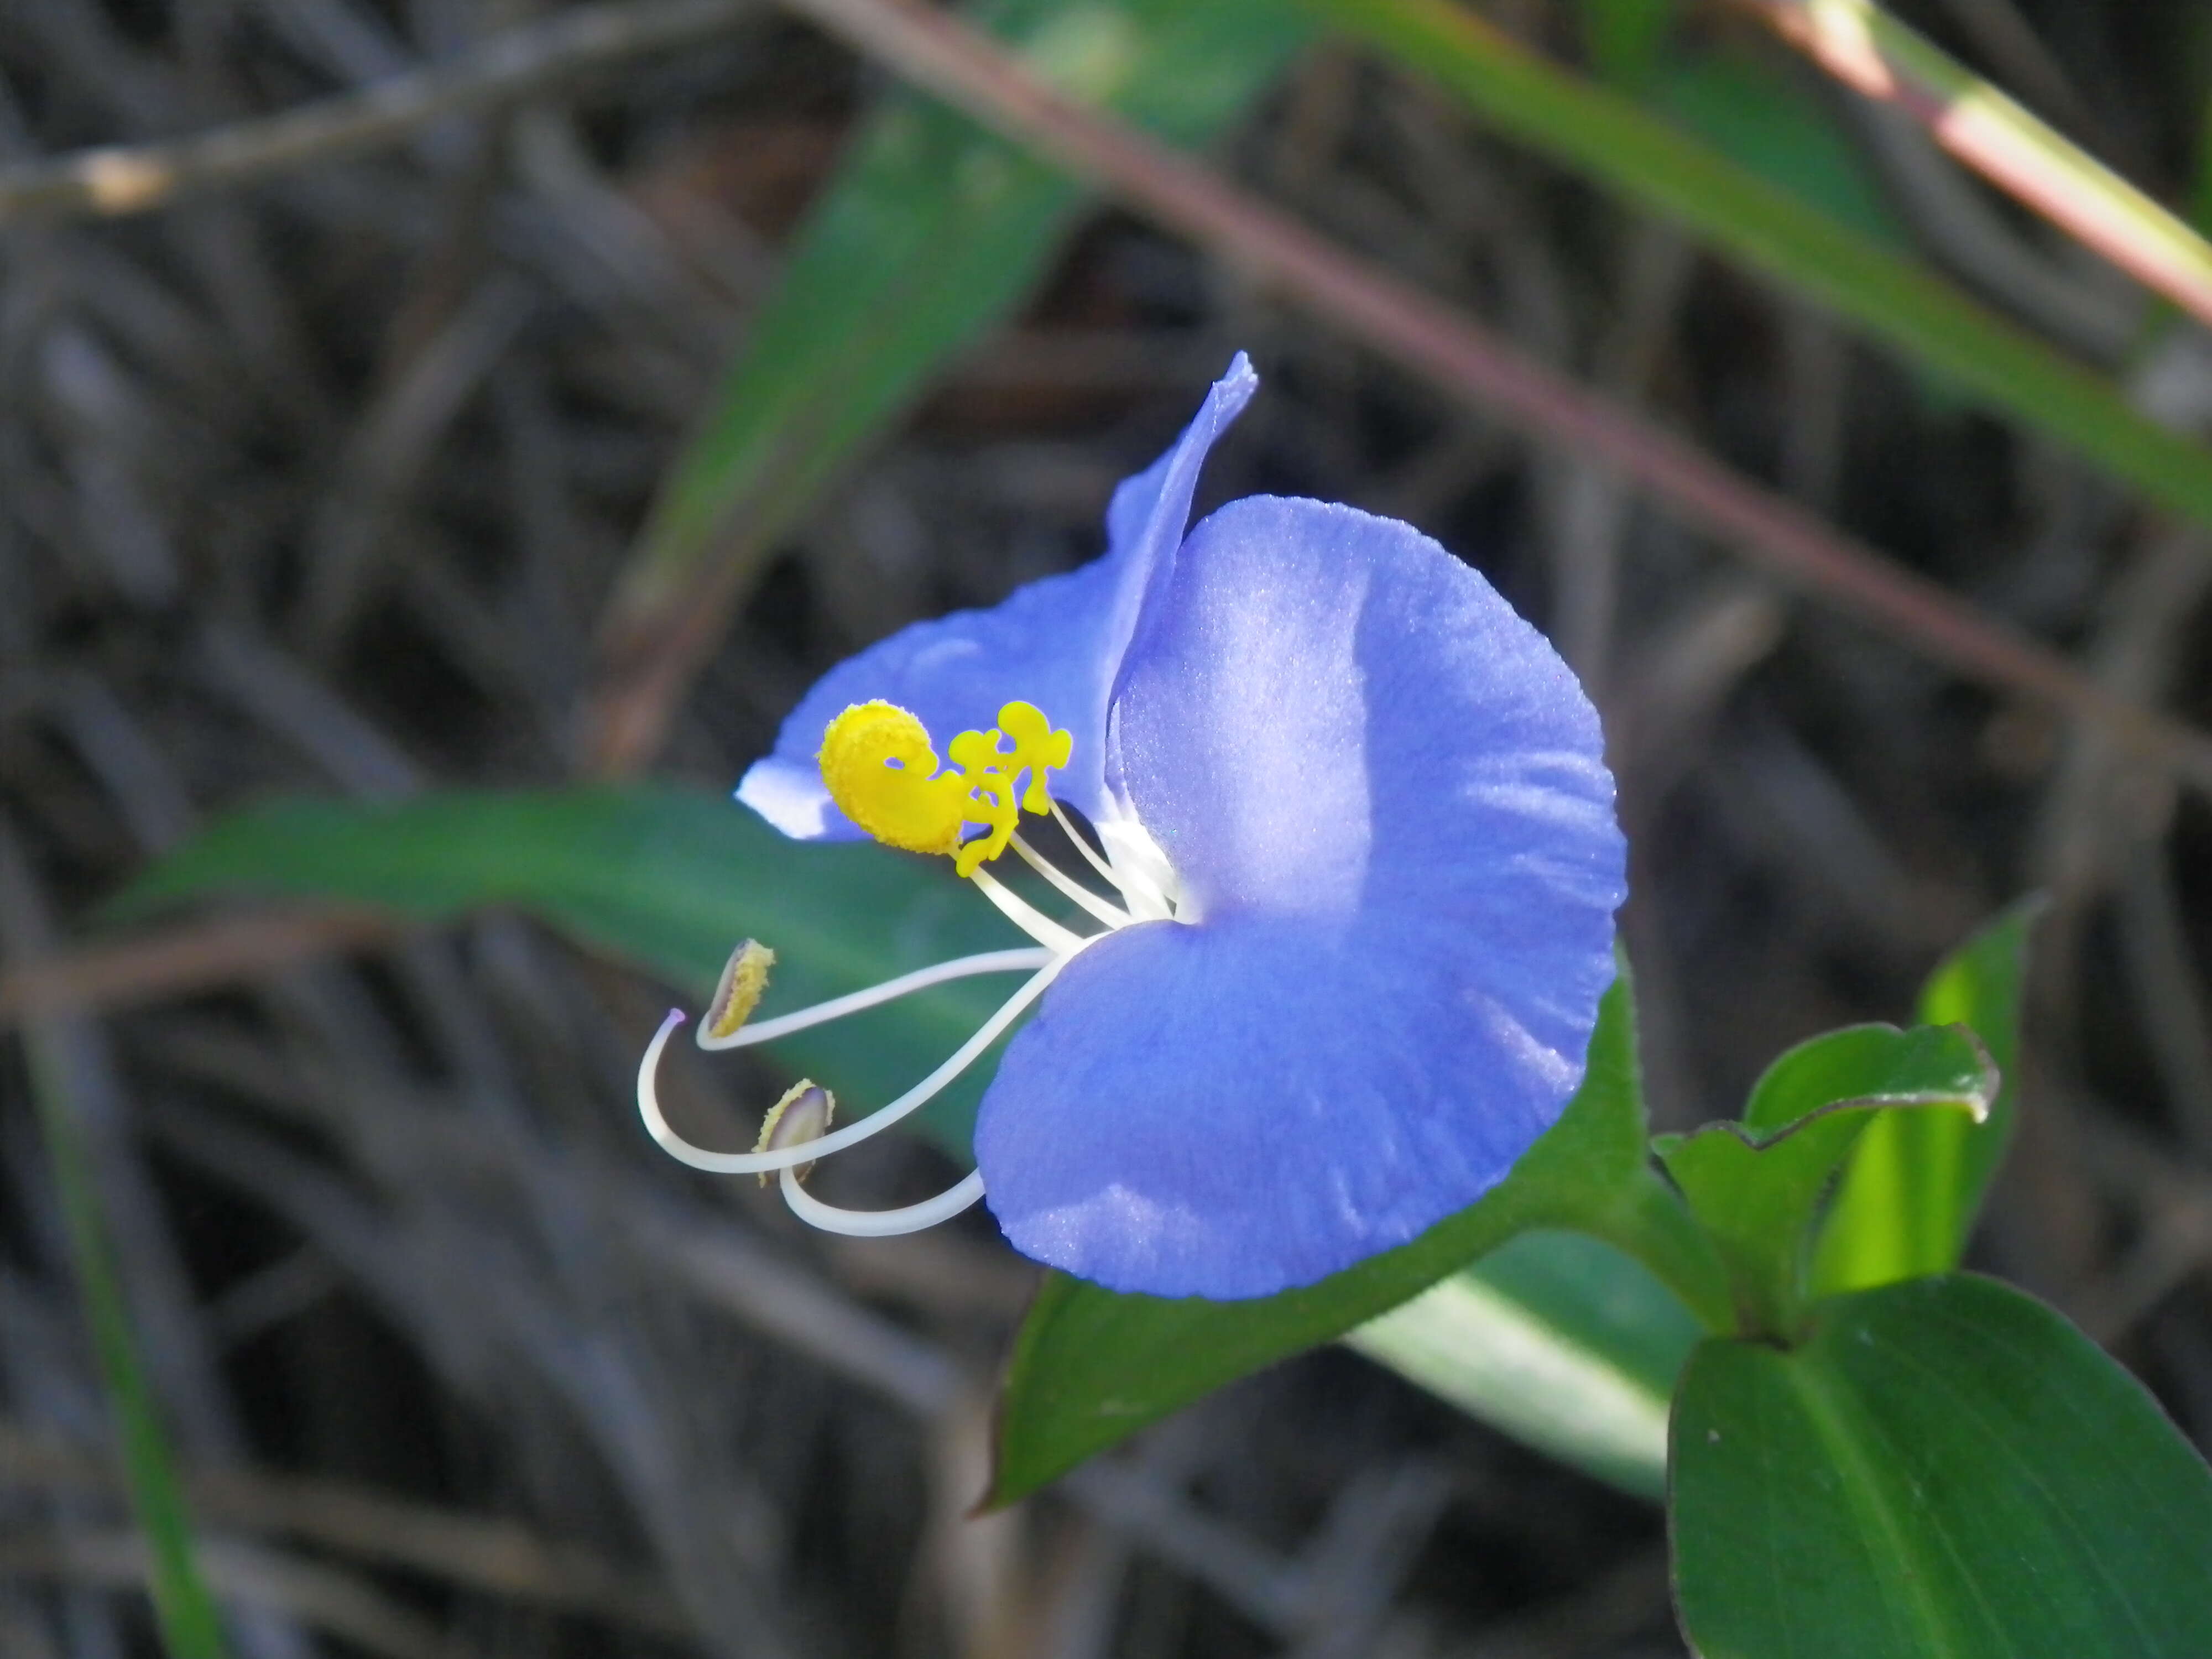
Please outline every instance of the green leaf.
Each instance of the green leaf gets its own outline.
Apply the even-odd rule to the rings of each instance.
[[[1658,1499],[1664,1492],[1669,1401],[1679,1374],[1702,1332],[1695,1319],[1649,1270],[1610,1245],[1575,1233],[1542,1230],[1522,1235],[1345,1338],[1349,1346],[1533,1447],[1636,1495]]]
[[[761,309],[688,447],[669,472],[615,603],[627,625],[684,605],[710,567],[724,585],[744,581],[863,446],[904,411],[947,363],[1024,301],[1091,196],[1084,186],[933,100],[902,92],[886,99],[796,235],[776,288]],[[1014,44],[1033,69],[1063,88],[1176,144],[1202,144],[1237,117],[1311,39],[1311,25],[1272,0],[995,0],[974,9],[974,21]]]
[[[133,1328],[121,1269],[116,1259],[88,1150],[79,1130],[68,1060],[54,1032],[33,1023],[24,1033],[27,1072],[102,1383],[115,1425],[132,1514],[147,1542],[149,1584],[161,1643],[170,1659],[224,1659],[228,1650],[219,1615],[199,1566],[194,1531]]]
[[[1805,1263],[1812,1225],[1834,1174],[1875,1112],[1901,1108],[1950,1107],[1981,1119],[1996,1093],[1999,1081],[1979,1041],[1965,1026],[1918,1027],[1908,1031],[1871,1024],[1831,1032],[1796,1046],[1777,1060],[1754,1086],[1742,1121],[1711,1124],[1691,1134],[1656,1137],[1653,1147],[1728,1265],[1743,1329],[1785,1339],[1792,1335],[1804,1298]]]
[[[945,865],[866,843],[809,844],[788,840],[728,799],[660,787],[600,787],[559,793],[445,793],[387,805],[285,800],[227,817],[153,866],[109,906],[115,916],[136,915],[156,904],[214,893],[256,893],[358,902],[433,921],[492,904],[530,912],[583,942],[651,968],[704,1000],[733,945],[750,936],[779,951],[779,960],[762,1018],[957,956],[1029,943]],[[980,1025],[1017,981],[994,978],[960,981],[779,1042],[769,1052],[833,1090],[853,1117],[901,1092]],[[965,1152],[975,1103],[991,1067],[984,1062],[921,1115],[947,1147]]]
[[[1811,1283],[1824,1295],[1954,1268],[1960,1261],[1984,1194],[2011,1135],[2018,1095],[2014,1079],[2027,935],[2043,902],[2033,897],[2011,907],[1942,963],[1922,991],[1917,1016],[1927,1024],[1965,1024],[1977,1032],[2001,1076],[2002,1085],[1985,1121],[1978,1122],[1949,1113],[1888,1113],[1870,1124],[1854,1148],[1814,1250]]]
[[[1730,160],[1811,205],[1862,237],[1904,258],[1911,245],[1865,160],[1833,118],[1830,106],[1760,58],[1717,51],[1664,64],[1656,70],[1645,94],[1650,102]]]
[[[2154,500],[2202,523],[2212,524],[2212,452],[2136,412],[2110,379],[2081,366],[1919,262],[1895,252],[1618,94],[1572,75],[1525,48],[1455,0],[1301,0],[1306,9],[1431,79],[1498,128],[1857,325],[1916,364],[1946,374],[1986,408],[2069,446]],[[2148,204],[2070,148],[2069,185],[2139,223]],[[2180,231],[2201,258],[2203,246]]]
[[[1001,1396],[992,1503],[1008,1503],[1037,1488],[1090,1455],[1227,1382],[1340,1334],[1391,1309],[1514,1236],[1538,1227],[1571,1227],[1611,1238],[1639,1256],[1708,1318],[1725,1318],[1726,1300],[1713,1262],[1679,1203],[1648,1169],[1631,995],[1625,973],[1604,998],[1582,1087],[1557,1122],[1490,1194],[1409,1243],[1312,1285],[1267,1298],[1229,1303],[1118,1295],[1061,1274],[1048,1274],[1018,1335]]]
[[[1632,90],[1641,90],[1658,72],[1680,20],[1680,0],[1583,0],[1579,10],[1586,52],[1595,70],[1607,81]]]
[[[1678,1391],[1671,1440],[1670,1522],[1678,1607],[1688,1639],[1705,1659],[1856,1659],[1905,1654],[1918,1659],[2044,1659],[2087,1654],[2190,1659],[2212,1650],[2212,1474],[2138,1383],[2053,1310],[1993,1280],[1962,1274],[1911,1280],[1821,1304],[1808,1341],[1787,1352],[1762,1343],[1712,1340],[1696,1350]]]

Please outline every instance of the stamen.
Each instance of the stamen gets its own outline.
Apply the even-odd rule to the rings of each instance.
[[[1049,919],[998,881],[991,873],[979,866],[968,877],[1002,913],[1041,945],[1058,954],[1072,953],[1085,942],[1084,938]]]
[[[1058,890],[1110,929],[1129,925],[1133,916],[1084,888],[1035,851],[1019,834],[1010,836],[1010,844],[1018,855]]]
[[[1124,877],[1092,848],[1087,838],[1080,833],[1056,799],[1048,802],[1049,811],[1068,839],[1098,875],[1118,890],[1127,893]]]
[[[973,1063],[1043,991],[1073,957],[1075,951],[1055,957],[1035,974],[944,1062],[907,1092],[873,1114],[842,1129],[800,1146],[750,1153],[716,1152],[694,1146],[676,1133],[666,1121],[657,1097],[657,1068],[671,1036],[686,1017],[681,1010],[672,1010],[652,1040],[641,1063],[637,1084],[639,1112],[650,1134],[666,1152],[690,1166],[712,1173],[739,1174],[781,1170],[808,1163],[870,1138],[920,1109]],[[1076,951],[1087,942],[1078,939]]]
[[[719,1035],[703,1024],[696,1039],[699,1048],[710,1051],[739,1048],[769,1041],[885,1003],[937,984],[964,977],[1002,972],[1030,971],[1046,965],[1056,954],[1048,949],[1030,947],[982,953],[939,963],[800,1010]]]
[[[787,1169],[781,1175],[781,1190],[787,1204],[800,1218],[823,1231],[854,1237],[888,1237],[917,1231],[936,1224],[967,1209],[985,1194],[981,1170],[972,1172],[957,1184],[929,1200],[902,1208],[872,1212],[854,1211],[826,1205],[806,1192]]]

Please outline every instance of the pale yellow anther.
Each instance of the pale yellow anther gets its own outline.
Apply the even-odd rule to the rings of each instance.
[[[881,700],[849,707],[829,725],[819,757],[822,775],[831,798],[849,819],[876,839],[908,850],[951,854],[963,878],[1006,849],[1024,807],[1040,814],[1051,810],[1048,773],[1067,767],[1073,753],[1072,732],[1054,730],[1042,712],[1025,702],[1004,704],[995,729],[960,732],[947,744],[951,769],[937,774],[938,759],[926,728],[913,714]],[[960,833],[968,823],[985,825],[986,834],[963,846]]]
[[[765,1115],[754,1152],[779,1151],[821,1138],[830,1130],[836,1109],[833,1093],[803,1079],[785,1093]],[[803,1182],[815,1166],[809,1162],[793,1168],[793,1178]],[[763,1171],[758,1177],[762,1187],[769,1185],[773,1176]]]
[[[703,1023],[704,1034],[714,1039],[725,1039],[742,1028],[758,1004],[767,987],[769,972],[776,959],[775,951],[748,939],[736,947],[725,966]]]

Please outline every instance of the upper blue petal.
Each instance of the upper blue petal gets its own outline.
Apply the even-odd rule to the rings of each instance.
[[[1625,858],[1596,716],[1563,662],[1476,573],[1406,526],[1322,503],[1254,497],[1227,507],[1194,530],[1145,621],[1112,710],[1116,758],[1140,818],[1176,866],[1198,920],[1132,927],[1073,962],[1007,1051],[982,1106],[975,1145],[993,1211],[1018,1249],[1110,1287],[1166,1295],[1255,1296],[1309,1282],[1409,1238],[1486,1193],[1559,1113],[1579,1082],[1599,997],[1612,977],[1612,913],[1625,894]]]
[[[997,606],[959,612],[908,626],[840,664],[814,685],[784,721],[773,751],[746,771],[737,796],[787,835],[804,839],[856,839],[863,834],[830,801],[816,762],[824,728],[847,706],[879,697],[917,714],[941,754],[955,733],[994,726],[1001,705],[1017,699],[1034,703],[1075,737],[1073,762],[1054,781],[1054,793],[1095,818],[1113,813],[1103,773],[1107,705],[1127,647],[1159,571],[1171,568],[1205,455],[1253,394],[1258,380],[1240,352],[1177,441],[1147,470],[1118,486],[1107,513],[1109,550],[1079,569],[1025,585]]]

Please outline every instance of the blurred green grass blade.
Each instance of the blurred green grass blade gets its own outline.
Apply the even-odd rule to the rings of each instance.
[[[1299,0],[1308,9],[1459,96],[1492,125],[1866,330],[1917,366],[1948,375],[1987,409],[2066,444],[2153,500],[2202,523],[2212,524],[2212,453],[2136,413],[2109,380],[2075,362],[1917,262],[1898,255],[1631,101],[1541,59],[1453,0]]]
[[[1875,175],[1824,103],[1805,96],[1802,88],[1761,58],[1731,52],[1712,52],[1662,63],[1644,94],[1654,106],[1732,161],[1781,187],[1793,198],[1817,208],[1873,245],[1902,257],[1911,246],[1910,238],[1889,207]]]
[[[33,1024],[24,1032],[31,1088],[54,1178],[100,1375],[117,1429],[133,1515],[146,1541],[151,1594],[162,1643],[171,1659],[223,1659],[228,1648],[215,1605],[197,1566],[192,1529],[150,1388],[140,1360],[127,1304],[86,1150],[79,1135],[70,1092],[69,1069],[51,1032]]]
[[[1753,0],[1778,32],[1843,82],[1917,114],[1952,155],[2032,210],[2064,229],[2106,260],[2200,318],[2212,322],[2212,247],[2194,228],[1872,0]]]
[[[1881,1654],[1945,1659],[2212,1654],[2212,1474],[2138,1382],[2050,1308],[1994,1281],[1961,1273],[1899,1283],[1820,1304],[1810,1339],[1795,1349],[1720,1340],[1698,1347],[1680,1382],[1671,1436],[1670,1519],[1677,1605],[1689,1643],[1707,1659],[1863,1659]]]
[[[1850,1156],[1815,1250],[1811,1281],[1816,1291],[1832,1294],[1954,1268],[1960,1259],[1987,1188],[2009,1140],[2017,1105],[2016,1066],[2027,936],[2043,902],[2033,897],[2011,907],[1940,963],[1922,991],[1917,1016],[1927,1024],[1964,1024],[1978,1033],[2002,1081],[1986,1121],[1978,1124],[1956,1114],[1887,1113],[1867,1128]]]
[[[1677,1378],[1702,1331],[1679,1300],[1638,1262],[1607,1244],[1580,1235],[1548,1230],[1526,1233],[1345,1338],[1349,1346],[1521,1441],[1624,1490],[1657,1501],[1664,1496],[1668,1407]]]
[[[695,435],[668,475],[614,603],[617,631],[683,602],[710,564],[724,583],[741,582],[866,442],[903,412],[950,359],[1006,318],[1024,300],[1091,197],[1082,185],[935,101],[900,91],[872,118],[796,236],[775,291],[748,326],[747,344],[725,375]],[[1304,18],[1270,0],[991,0],[972,14],[1062,89],[1113,110],[1170,143],[1199,144],[1226,128],[1277,76],[1313,33]]]
[[[1250,1301],[1219,1302],[1117,1294],[1056,1273],[1048,1274],[1018,1335],[1000,1395],[992,1504],[1009,1503],[1036,1489],[1095,1453],[1228,1382],[1351,1330],[1385,1313],[1515,1237],[1534,1229],[1569,1227],[1607,1237],[1633,1251],[1713,1325],[1726,1327],[1726,1291],[1680,1205],[1649,1170],[1629,982],[1625,973],[1603,1000],[1583,1086],[1561,1117],[1490,1194],[1409,1243],[1308,1287]]]
[[[117,917],[212,893],[276,895],[358,902],[433,921],[489,904],[524,909],[586,943],[653,969],[703,1002],[737,941],[753,937],[780,953],[762,1018],[958,955],[1029,943],[943,864],[865,843],[810,844],[791,842],[728,799],[664,787],[633,787],[538,793],[452,792],[384,805],[294,799],[227,817],[148,870],[107,908]],[[994,977],[957,981],[772,1044],[770,1054],[835,1091],[845,1115],[859,1115],[902,1091],[981,1025],[1016,982]],[[992,1068],[987,1060],[923,1112],[921,1121],[952,1151],[966,1152],[975,1103]]]
[[[1780,71],[1770,55],[1746,52],[1729,36],[1701,48],[1678,44],[1679,9],[1673,0],[1585,0],[1579,9],[1586,55],[1601,81],[1659,111],[1733,161],[1880,244],[1895,249],[1909,248],[1910,240],[1890,210],[1875,172],[1824,100],[1806,96],[1797,80]]]
[[[1600,74],[1611,82],[1633,89],[1641,88],[1661,67],[1680,18],[1680,0],[1583,0],[1577,9],[1585,51]]]

